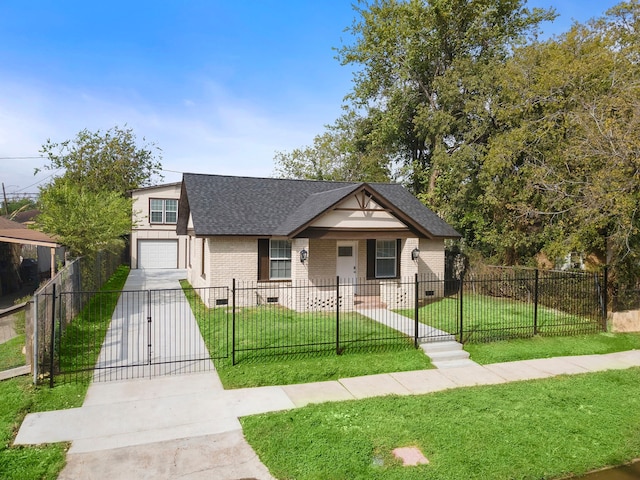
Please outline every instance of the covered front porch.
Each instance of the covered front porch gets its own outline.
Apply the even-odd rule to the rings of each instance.
[[[279,286],[287,288],[304,284],[312,287],[302,299],[285,295],[289,300],[285,305],[297,311],[321,308],[338,300],[343,309],[382,308],[397,309],[408,303],[412,304],[416,294],[413,284],[414,277],[427,278],[435,281],[433,288],[417,292],[420,302],[427,297],[442,296],[443,290],[439,285],[444,278],[444,241],[411,237],[399,238],[388,234],[380,238],[296,238],[291,241],[291,281]],[[341,292],[338,299],[335,289],[335,284],[340,284]]]

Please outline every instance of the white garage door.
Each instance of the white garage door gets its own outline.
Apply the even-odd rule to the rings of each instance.
[[[138,268],[144,269],[161,268],[177,268],[178,264],[178,240],[140,240],[138,244]]]

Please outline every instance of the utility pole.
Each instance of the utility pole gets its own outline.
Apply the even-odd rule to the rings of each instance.
[[[6,194],[5,187],[4,183],[2,183],[2,188],[4,200],[4,207],[5,213],[7,216],[9,215],[7,198]]]

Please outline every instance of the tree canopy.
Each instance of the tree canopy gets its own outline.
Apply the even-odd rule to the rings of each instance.
[[[131,128],[121,128],[117,126],[103,132],[99,130],[94,132],[83,130],[78,133],[74,139],[61,142],[54,142],[49,139],[40,150],[48,159],[48,163],[44,168],[50,170],[65,170],[59,177],[91,190],[102,190],[115,191],[124,194],[129,190],[151,185],[155,179],[161,179],[161,151],[155,144],[149,143],[143,138],[142,145],[138,145],[136,136]]]
[[[58,182],[53,186],[42,190],[39,200],[41,212],[36,219],[36,226],[44,232],[55,235],[58,241],[68,247],[72,255],[77,256],[91,255],[101,250],[115,250],[124,245],[123,235],[130,233],[132,225],[131,200],[123,196],[118,191],[93,190],[66,180]]]
[[[574,250],[589,254],[595,263],[612,265],[618,273],[637,278],[640,258],[639,212],[640,198],[640,82],[640,6],[638,0],[624,1],[600,17],[584,24],[575,23],[568,32],[541,42],[537,35],[541,22],[555,19],[554,10],[526,9],[522,0],[377,0],[358,3],[355,20],[349,29],[354,40],[338,49],[338,60],[355,69],[353,87],[345,100],[346,113],[316,139],[313,147],[276,156],[280,174],[308,177],[319,169],[308,168],[315,160],[321,171],[343,176],[364,152],[369,162],[366,171],[374,171],[404,182],[420,198],[463,234],[464,245],[497,262],[509,264],[530,263],[540,251],[555,260]],[[296,168],[283,168],[294,158]]]
[[[90,255],[100,250],[113,249],[123,244],[123,236],[131,232],[132,224],[132,201],[127,195],[128,191],[152,184],[157,179],[161,179],[160,151],[155,145],[146,143],[143,138],[143,145],[139,146],[135,135],[131,129],[115,127],[104,132],[83,130],[73,139],[58,143],[47,140],[41,151],[48,157],[48,163],[44,168],[50,170],[63,170],[50,183],[40,189],[39,207],[42,213],[36,218],[36,226],[45,232],[53,235],[70,248],[72,255]]]

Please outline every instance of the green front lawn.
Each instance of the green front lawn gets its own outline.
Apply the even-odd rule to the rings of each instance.
[[[265,306],[239,309],[237,317],[236,366],[232,365],[231,326],[231,314],[226,307],[207,308],[193,289],[183,280],[182,285],[207,346],[214,360],[216,368],[225,388],[236,388],[303,383],[374,374],[432,368],[429,359],[409,341],[398,340],[398,332],[353,312],[343,315],[341,322],[341,355],[336,355],[335,328],[335,317],[316,312],[307,314],[297,313],[278,306]],[[370,339],[387,336],[392,339],[382,345]],[[345,339],[357,339],[358,342],[348,343]],[[320,346],[306,346],[313,343],[320,343]]]
[[[547,479],[583,473],[593,469],[624,463],[640,456],[640,368],[628,369],[499,385],[457,389],[422,396],[384,397],[355,401],[312,405],[296,410],[241,418],[244,435],[274,476],[281,479],[439,479]],[[430,461],[429,465],[403,467],[392,455],[393,448],[417,446]]]
[[[546,337],[536,336],[525,339],[517,339],[480,344],[465,344],[464,349],[470,353],[471,359],[480,364],[486,364],[562,356],[601,354],[611,353],[629,350],[640,349],[640,333],[609,333],[604,332],[595,334],[566,337]]]
[[[534,335],[534,305],[509,299],[475,294],[465,294],[463,298],[463,320],[462,325],[464,342],[485,342],[530,336]],[[545,336],[595,333],[601,329],[600,321],[577,315],[573,315],[554,309],[538,305],[537,318],[537,334]],[[459,335],[460,327],[460,306],[458,298],[446,297],[428,304],[419,309],[419,321],[449,333]],[[403,310],[398,313],[414,319],[414,310]]]
[[[25,376],[0,382],[0,478],[7,480],[55,479],[65,464],[66,444],[59,444],[36,446],[11,446],[14,438],[22,421],[27,413],[77,407],[82,404],[87,386],[76,384],[60,385],[53,389],[46,387],[34,387],[31,377]]]

